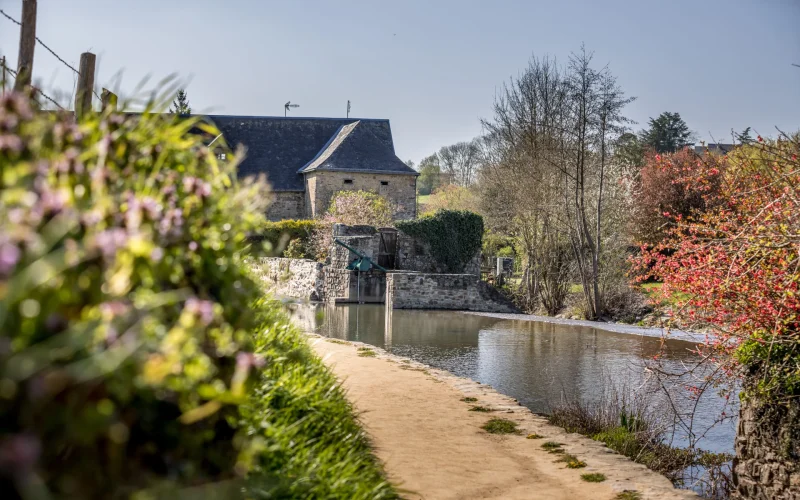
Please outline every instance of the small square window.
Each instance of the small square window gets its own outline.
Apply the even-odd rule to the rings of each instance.
[[[353,180],[351,179],[344,179],[344,184],[353,184]]]
[[[383,186],[387,186],[389,185],[389,181],[382,181],[379,183]]]
[[[217,158],[220,160],[226,160],[226,153],[221,153],[217,155]]]

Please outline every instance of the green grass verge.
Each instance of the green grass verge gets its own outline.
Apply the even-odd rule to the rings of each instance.
[[[250,471],[246,496],[254,498],[303,498],[392,499],[399,498],[373,454],[367,437],[354,416],[354,411],[334,376],[308,346],[305,337],[292,326],[284,314],[273,303],[272,307],[262,307],[263,323],[273,327],[260,330],[255,339],[256,351],[264,357],[265,363],[247,401],[240,409],[241,425],[248,434],[261,440],[260,450],[250,457]]]
[[[607,479],[605,475],[601,473],[589,473],[581,475],[581,479],[586,482],[598,483],[606,480]]]
[[[517,428],[518,424],[515,422],[501,418],[493,418],[484,424],[481,428],[489,433],[496,434],[515,434],[519,432]]]

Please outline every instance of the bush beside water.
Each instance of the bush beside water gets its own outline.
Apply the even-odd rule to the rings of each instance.
[[[278,304],[266,299],[244,264],[248,236],[263,226],[263,185],[239,183],[235,175],[235,161],[222,164],[192,131],[200,129],[215,136],[218,132],[194,120],[146,112],[140,115],[107,114],[90,116],[77,125],[70,115],[32,112],[25,96],[7,93],[0,100],[0,489],[12,495],[92,498],[151,497],[189,488],[193,496],[225,491],[224,497],[246,495],[255,498],[392,498],[396,496],[371,453],[367,441],[335,380],[284,316]]]

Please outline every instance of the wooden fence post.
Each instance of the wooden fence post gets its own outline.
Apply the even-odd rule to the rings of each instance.
[[[116,111],[118,98],[117,95],[105,88],[103,88],[101,93],[102,109],[106,111],[109,107],[112,111]]]
[[[22,18],[20,32],[20,39],[17,76],[15,81],[14,90],[18,92],[22,91],[31,84],[32,77],[35,43],[36,45],[36,22],[37,0],[23,0],[22,5]]]
[[[96,58],[95,54],[89,52],[81,53],[79,69],[79,74],[75,99],[75,112],[77,117],[80,118],[85,114],[91,111],[92,107],[92,95],[94,83]]]

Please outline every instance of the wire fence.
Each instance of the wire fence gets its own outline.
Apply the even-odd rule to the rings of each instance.
[[[65,108],[58,103],[55,99],[46,94],[39,88],[32,85],[30,86],[34,93],[34,95],[41,95],[45,99],[50,102],[61,110],[65,110]],[[0,71],[4,72],[2,81],[5,83],[5,72],[7,72],[16,79],[17,77],[17,72],[5,64],[5,58],[0,59]],[[5,92],[6,88],[2,88],[2,92]]]
[[[36,41],[56,58],[60,62],[80,77],[80,71],[71,65],[46,44],[38,37],[35,37]],[[0,14],[21,28],[23,25],[0,8]],[[100,96],[93,88],[92,92],[97,98],[102,100]],[[37,88],[36,90],[48,99],[52,100],[46,96]],[[10,69],[6,64],[6,68],[10,71]]]

